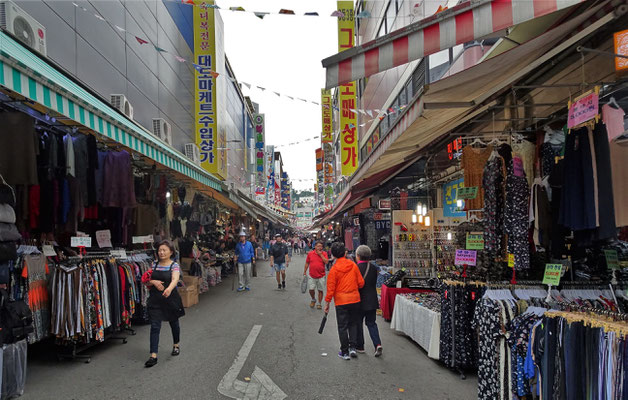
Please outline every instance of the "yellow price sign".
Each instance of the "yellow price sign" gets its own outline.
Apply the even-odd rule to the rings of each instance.
[[[515,262],[515,255],[511,253],[509,253],[508,256],[508,267],[510,268],[514,268]]]

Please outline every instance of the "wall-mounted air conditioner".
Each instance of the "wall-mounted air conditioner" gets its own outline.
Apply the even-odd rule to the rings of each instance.
[[[153,124],[153,133],[154,135],[170,145],[172,145],[172,135],[171,126],[165,119],[161,118],[155,118],[152,120]]]
[[[186,144],[185,145],[185,156],[194,162],[195,164],[200,166],[201,162],[200,161],[200,151],[198,146],[194,143],[188,143]]]
[[[3,0],[0,3],[0,28],[10,33],[21,42],[43,55],[47,55],[46,38],[46,31],[45,27],[14,3],[13,1]]]
[[[111,94],[111,101],[112,106],[122,112],[126,116],[133,121],[133,107],[124,95],[120,94]]]

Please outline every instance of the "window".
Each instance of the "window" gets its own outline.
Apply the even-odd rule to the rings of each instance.
[[[386,33],[388,33],[392,31],[397,12],[396,7],[395,0],[391,0],[389,4],[385,14],[386,28]]]

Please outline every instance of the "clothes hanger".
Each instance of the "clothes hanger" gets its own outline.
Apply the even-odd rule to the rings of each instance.
[[[474,141],[469,144],[472,147],[477,144],[483,145],[486,146],[487,144],[478,137],[474,139]]]
[[[607,104],[615,109],[621,109],[621,108],[614,97],[611,96],[608,103]]]

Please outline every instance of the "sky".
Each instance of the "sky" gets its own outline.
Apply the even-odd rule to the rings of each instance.
[[[313,190],[315,175],[315,151],[320,145],[320,138],[303,142],[321,134],[321,106],[277,96],[273,92],[314,101],[320,102],[320,91],[325,82],[325,72],[320,60],[337,53],[337,19],[329,16],[336,8],[336,0],[218,0],[217,4],[222,8],[242,6],[245,10],[277,13],[281,8],[294,10],[297,16],[269,15],[260,20],[254,14],[221,10],[220,14],[224,22],[225,32],[225,51],[238,81],[267,88],[266,92],[242,85],[244,94],[260,105],[260,112],[266,115],[266,144],[278,146],[300,141],[299,145],[280,147],[275,151],[281,151],[285,169],[293,181],[293,187],[298,190]],[[317,11],[321,17],[307,17],[299,14]],[[296,179],[312,179],[307,181],[300,181]]]

